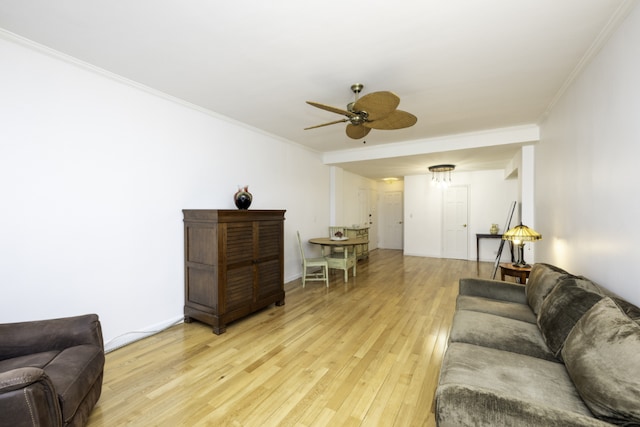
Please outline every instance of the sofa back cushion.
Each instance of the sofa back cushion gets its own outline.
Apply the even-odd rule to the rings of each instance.
[[[575,325],[590,308],[604,297],[597,286],[587,279],[574,277],[566,277],[559,282],[542,302],[537,319],[537,323],[547,345],[556,358],[561,359],[561,351],[567,337]]]
[[[104,348],[101,326],[97,314],[87,314],[72,317],[0,324],[0,360],[13,358],[21,356],[55,350],[60,351],[73,346],[85,344],[94,345]]]
[[[537,315],[543,302],[546,297],[561,279],[570,276],[567,272],[550,264],[538,263],[533,265],[529,278],[526,284],[526,291],[527,301],[533,312]]]
[[[625,300],[621,297],[612,291],[593,282],[592,283],[598,290],[602,295],[610,297],[623,312],[629,317],[635,321],[640,321],[640,307],[636,306]],[[583,276],[576,276],[580,279],[590,280]]]
[[[562,353],[566,368],[580,395],[586,404],[596,417],[615,424],[634,425],[640,423],[640,364],[637,359],[640,352],[640,325],[625,314],[610,297],[605,297],[588,310],[576,324],[567,338]]]

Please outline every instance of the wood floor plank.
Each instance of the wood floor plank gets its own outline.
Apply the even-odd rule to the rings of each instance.
[[[321,282],[311,282],[303,289],[299,280],[286,284],[286,305],[279,307],[271,306],[248,317],[228,324],[226,334],[213,335],[210,327],[197,322],[176,325],[160,333],[107,354],[102,395],[89,420],[88,427],[135,426],[399,426],[435,426],[432,402],[455,305],[458,279],[462,277],[489,276],[493,265],[487,263],[405,256],[399,251],[379,249],[371,252],[369,259],[358,262],[358,276],[344,283],[341,274],[332,274],[328,290]]]

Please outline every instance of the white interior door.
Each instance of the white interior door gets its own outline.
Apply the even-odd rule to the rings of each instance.
[[[446,258],[463,259],[468,259],[468,190],[466,186],[455,186],[446,189],[444,195],[444,215],[443,256]]]
[[[382,208],[384,212],[383,215],[384,220],[383,227],[384,236],[382,240],[384,245],[383,247],[389,249],[403,249],[403,193],[400,191],[390,191],[384,193]]]
[[[378,202],[378,191],[371,189],[369,192],[369,212],[368,216],[369,238],[369,245],[368,247],[370,251],[378,248],[378,243]]]

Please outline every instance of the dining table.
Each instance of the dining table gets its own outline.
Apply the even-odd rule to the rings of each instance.
[[[321,246],[322,256],[328,261],[329,269],[339,269],[344,271],[344,281],[348,282],[348,271],[351,267],[354,278],[356,275],[356,268],[357,262],[355,246],[367,244],[369,240],[362,238],[350,238],[346,237],[340,238],[318,237],[309,239],[309,243],[315,244]],[[331,250],[333,248],[342,248],[341,252],[335,252]]]

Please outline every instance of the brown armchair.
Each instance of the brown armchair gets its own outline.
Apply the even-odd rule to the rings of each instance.
[[[39,426],[84,426],[101,393],[105,358],[101,327],[97,315],[90,314],[75,317],[6,324],[0,324],[0,427]]]

